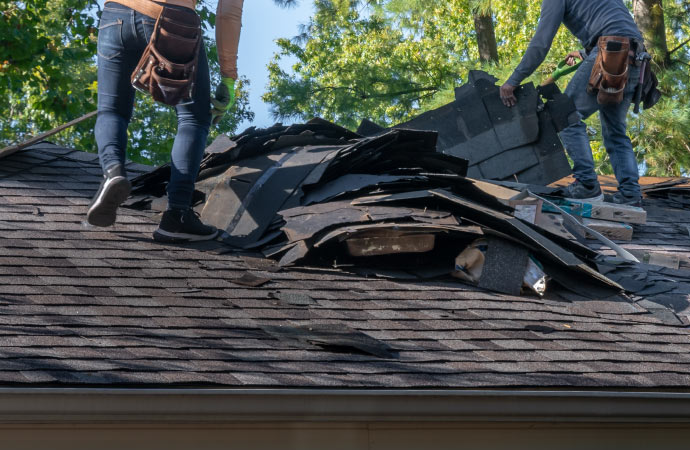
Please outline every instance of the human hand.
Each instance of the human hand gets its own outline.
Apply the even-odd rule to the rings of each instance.
[[[516,87],[511,85],[506,82],[500,88],[500,96],[501,100],[505,106],[510,107],[517,105],[517,99],[514,94]]]
[[[235,86],[236,80],[224,77],[216,88],[215,97],[211,97],[211,108],[212,124],[217,125],[225,114],[233,105],[235,101]]]
[[[578,51],[573,51],[568,54],[565,60],[568,66],[572,66],[576,64],[578,59],[579,60],[583,60],[583,58],[580,52]]]

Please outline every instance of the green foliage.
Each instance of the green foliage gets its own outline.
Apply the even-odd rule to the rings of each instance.
[[[0,38],[3,44],[0,48],[0,107],[7,112],[0,119],[0,137],[3,146],[17,143],[58,126],[96,109],[97,86],[96,67],[97,19],[99,12],[96,0],[52,0],[48,2],[35,0],[15,1],[0,0]],[[145,96],[138,94],[129,131],[128,158],[144,163],[159,164],[168,160],[176,127],[176,119],[174,109],[153,102]],[[235,107],[210,133],[209,142],[220,132],[233,133],[241,121],[254,119],[249,107],[247,92],[248,80],[244,79],[239,84],[240,90]],[[50,138],[53,142],[73,148],[95,152],[96,148],[93,132],[94,118]],[[213,87],[220,78],[214,38],[206,39]],[[215,15],[204,2],[200,2],[197,9],[208,32],[215,22]]]
[[[370,118],[382,125],[390,125],[402,121],[439,104],[438,98],[452,98],[452,91],[466,76],[468,71],[480,67],[472,12],[477,9],[499,11],[496,24],[496,32],[502,59],[517,63],[528,42],[539,15],[539,2],[535,0],[528,2],[534,9],[510,1],[447,0],[392,0],[372,2],[315,0],[315,13],[300,40],[279,40],[280,51],[269,66],[269,90],[263,99],[273,105],[273,112],[277,118],[305,119],[317,115],[350,127],[356,127],[362,118]],[[554,45],[554,53],[574,48],[574,40],[568,33],[560,32]],[[290,74],[280,66],[281,60],[286,57],[297,58]],[[543,69],[548,71],[556,65],[555,61]],[[536,77],[547,76],[542,72]]]
[[[308,26],[308,39],[303,43],[282,39],[278,41],[281,52],[269,66],[269,79],[271,87],[263,99],[272,103],[276,117],[302,119],[313,116],[319,116],[353,127],[365,116],[372,116],[385,123],[397,122],[405,118],[423,101],[430,98],[444,87],[452,87],[457,77],[441,59],[445,53],[443,44],[410,39],[406,29],[392,27],[383,15],[374,13],[362,14],[361,9],[366,7],[355,2],[341,1],[315,1],[316,15]],[[296,56],[298,61],[293,68],[296,76],[290,75],[282,70],[279,64],[281,56]]]
[[[94,72],[87,67],[84,61],[90,61],[96,50],[96,32],[94,12],[97,3],[93,0],[65,0],[48,2],[35,0],[19,1],[4,1],[0,2],[0,38],[3,43],[0,50],[0,106],[5,113],[0,124],[0,136],[5,143],[21,140],[29,135],[34,135],[80,116],[92,109],[89,105],[95,102]]]
[[[690,149],[688,138],[690,134],[690,105],[677,102],[672,99],[666,98],[649,111],[644,113],[645,118],[639,118],[632,131],[632,142],[639,154],[646,161],[648,175],[661,176],[670,175],[674,176],[687,175],[690,167]]]
[[[454,87],[465,81],[468,70],[481,68],[496,75],[501,82],[507,79],[522,57],[536,28],[541,8],[541,0],[380,0],[372,1],[342,0],[314,0],[314,13],[301,36],[292,40],[282,39],[278,42],[280,48],[269,67],[269,89],[263,99],[272,104],[272,111],[278,119],[306,120],[314,116],[320,116],[354,129],[362,118],[368,118],[384,126],[392,125],[451,101]],[[650,174],[675,175],[688,172],[690,165],[687,139],[688,81],[689,45],[681,46],[690,35],[690,4],[685,0],[664,1],[669,50],[675,50],[671,56],[672,66],[660,78],[665,100],[652,109],[630,117],[630,135],[637,152]],[[480,65],[472,12],[477,11],[492,11],[501,64]],[[526,82],[538,84],[554,70],[558,62],[569,52],[582,45],[562,26],[544,63]],[[592,134],[592,145],[600,172],[610,173],[611,169],[600,141],[601,133]],[[285,59],[296,60],[289,71],[280,65]],[[595,131],[598,127],[598,118],[594,117],[587,122]],[[567,84],[568,78],[558,81],[562,89]]]

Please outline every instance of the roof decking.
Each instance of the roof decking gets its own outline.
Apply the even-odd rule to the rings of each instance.
[[[85,210],[102,176],[95,155],[41,144],[3,159],[0,168],[0,384],[6,386],[104,386],[169,387],[173,386],[371,388],[621,388],[632,390],[673,388],[683,391],[690,383],[690,338],[688,334],[690,282],[690,242],[685,225],[690,212],[669,208],[663,200],[646,200],[649,224],[635,227],[634,239],[624,247],[677,253],[682,259],[679,271],[650,266],[652,277],[667,277],[677,281],[665,296],[668,308],[651,302],[587,301],[557,297],[513,297],[485,291],[455,281],[403,282],[360,277],[331,270],[298,268],[279,271],[272,261],[229,252],[220,242],[183,246],[160,245],[150,239],[157,222],[152,213],[121,209],[116,227],[101,230],[84,224]],[[255,288],[239,279],[249,274],[269,281]],[[133,175],[147,170],[144,166],[129,166]]]

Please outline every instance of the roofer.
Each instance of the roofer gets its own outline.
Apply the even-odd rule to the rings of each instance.
[[[129,195],[131,188],[124,169],[127,143],[127,129],[132,115],[135,89],[147,89],[156,100],[176,107],[177,133],[172,146],[170,179],[167,187],[168,205],[153,239],[168,242],[212,240],[220,233],[215,227],[205,225],[191,208],[193,192],[211,123],[216,124],[234,103],[237,74],[236,64],[243,5],[243,0],[218,0],[216,21],[216,37],[221,76],[221,81],[211,99],[209,69],[202,39],[200,21],[194,9],[197,0],[118,0],[105,2],[100,20],[97,49],[98,79],[98,116],[95,128],[95,135],[104,178],[88,210],[87,221],[96,226],[110,226],[115,222],[117,209]]]
[[[519,65],[500,90],[501,99],[506,106],[514,106],[517,101],[514,91],[526,77],[530,76],[546,57],[558,28],[562,22],[581,42],[586,50],[569,53],[567,61],[569,65],[575,64],[575,59],[583,60],[564,92],[574,101],[580,120],[562,131],[560,136],[567,151],[573,162],[573,171],[575,182],[564,188],[565,196],[573,199],[593,201],[602,201],[603,197],[594,168],[594,162],[584,120],[599,110],[603,140],[618,182],[618,190],[611,200],[616,203],[641,206],[641,197],[638,167],[630,139],[626,133],[626,118],[639,78],[640,68],[638,55],[645,55],[642,37],[628,9],[621,0],[543,0],[537,29]]]

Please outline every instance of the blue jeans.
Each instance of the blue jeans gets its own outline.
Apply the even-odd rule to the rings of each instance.
[[[604,145],[609,156],[621,193],[631,197],[640,197],[638,166],[630,139],[626,133],[627,112],[633,98],[635,89],[639,80],[639,67],[629,65],[629,77],[624,93],[624,100],[619,104],[602,106],[597,103],[596,95],[590,94],[586,90],[591,71],[599,49],[595,47],[579,67],[567,87],[565,92],[574,102],[580,118],[579,122],[561,131],[560,136],[565,148],[573,161],[573,173],[575,178],[583,184],[596,184],[597,178],[594,169],[594,162],[584,120],[591,116],[594,112],[599,111]]]
[[[101,166],[103,170],[117,163],[124,164],[127,144],[127,129],[132,115],[135,92],[129,79],[151,36],[155,23],[154,19],[117,3],[110,2],[105,5],[100,19],[98,39],[98,115],[95,127],[95,134]],[[178,126],[171,154],[171,177],[167,188],[168,196],[168,208],[185,209],[190,206],[201,159],[206,145],[210,124],[210,84],[208,62],[202,44],[199,56],[199,64],[193,96],[193,103],[176,107]]]

